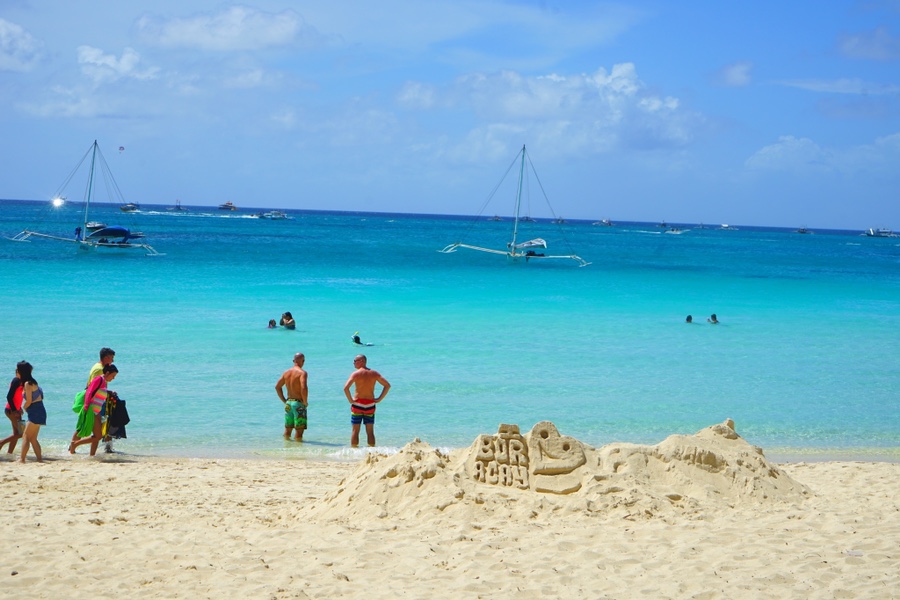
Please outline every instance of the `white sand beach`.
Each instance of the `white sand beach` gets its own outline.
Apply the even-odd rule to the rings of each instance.
[[[48,455],[44,464],[17,464],[6,453],[0,457],[0,495],[5,516],[0,527],[6,550],[0,558],[0,595],[6,597],[189,598],[546,598],[895,598],[900,591],[900,464],[840,462],[773,464],[725,423],[688,436],[673,436],[655,446],[614,444],[594,449],[561,434],[548,422],[520,434],[511,426],[483,436],[470,447],[445,455],[416,440],[393,456],[371,455],[359,464],[293,460],[216,460],[148,458],[114,454],[95,458]]]

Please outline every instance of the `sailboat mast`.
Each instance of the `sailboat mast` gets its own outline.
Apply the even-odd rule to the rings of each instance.
[[[525,155],[525,146],[524,144],[521,153],[521,161],[519,178],[517,190],[516,204],[515,208],[514,225],[513,233],[510,251],[514,254],[516,253],[517,231],[518,228],[523,182]]]
[[[87,192],[85,199],[85,203],[82,227],[82,233],[86,238],[87,234],[87,225],[89,218],[89,206],[92,195],[94,172],[97,150],[98,152],[98,145],[96,139],[93,145]]]

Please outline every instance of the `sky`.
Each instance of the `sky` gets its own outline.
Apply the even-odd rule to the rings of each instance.
[[[215,205],[230,200],[240,207],[474,215],[524,144],[556,214],[567,218],[850,229],[900,226],[900,0],[760,0],[756,2],[633,0],[619,2],[495,0],[291,0],[251,0],[241,3],[200,0],[0,0],[0,198],[48,200],[96,138],[127,200],[153,204]],[[505,199],[488,212],[510,215],[514,206]]]

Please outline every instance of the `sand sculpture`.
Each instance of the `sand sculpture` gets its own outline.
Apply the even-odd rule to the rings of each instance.
[[[480,435],[470,447],[445,454],[416,439],[392,456],[373,454],[335,490],[326,495],[322,508],[347,517],[401,515],[422,518],[432,513],[474,506],[505,507],[511,517],[567,510],[634,518],[649,518],[674,511],[685,514],[702,512],[704,506],[753,502],[801,502],[811,491],[765,459],[762,449],[748,443],[737,434],[731,419],[691,435],[673,435],[657,445],[611,444],[597,449],[560,433],[550,421],[540,422],[524,435],[515,424],[501,424],[496,434]]]

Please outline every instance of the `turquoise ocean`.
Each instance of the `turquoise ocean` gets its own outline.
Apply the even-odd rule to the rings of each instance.
[[[615,442],[653,443],[733,418],[740,434],[778,460],[827,458],[900,460],[900,238],[866,238],[857,231],[823,231],[804,236],[787,229],[738,226],[737,231],[684,225],[682,235],[666,235],[655,224],[525,223],[520,238],[544,237],[556,251],[570,248],[593,264],[583,269],[568,261],[508,265],[504,257],[463,250],[445,255],[437,250],[460,240],[503,249],[509,237],[512,221],[400,214],[287,211],[292,220],[257,219],[251,210],[230,212],[196,206],[180,212],[145,204],[139,213],[124,215],[114,206],[95,206],[91,219],[139,227],[162,256],[96,254],[52,239],[20,244],[0,238],[0,372],[12,379],[17,360],[29,360],[46,395],[49,424],[40,431],[45,454],[63,454],[77,420],[69,407],[104,345],[114,348],[120,373],[112,386],[126,402],[132,420],[116,449],[127,454],[197,457],[354,458],[366,451],[349,449],[349,410],[342,388],[360,348],[350,341],[355,332],[372,345],[361,350],[394,387],[376,413],[377,446],[395,450],[416,437],[442,449],[467,447],[480,433],[494,433],[500,423],[517,423],[524,432],[543,419],[553,421],[561,432],[594,446]],[[273,386],[298,350],[305,353],[310,380],[310,424],[304,445],[283,441],[283,411]],[[46,203],[0,200],[0,233],[5,239],[29,226],[71,236],[81,208],[76,202],[51,211]],[[266,329],[267,322],[290,310],[299,324],[295,331]],[[718,314],[720,325],[705,322],[710,313]]]

